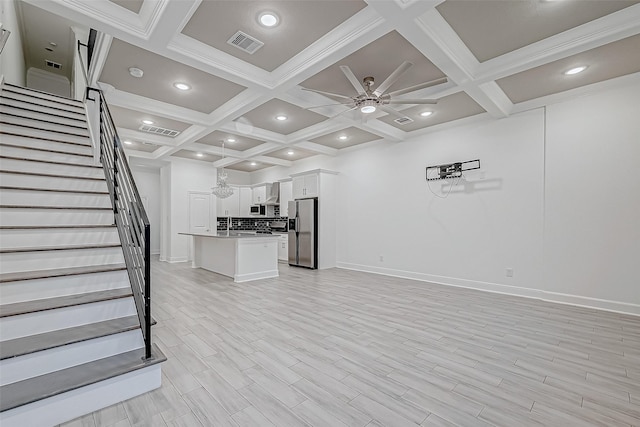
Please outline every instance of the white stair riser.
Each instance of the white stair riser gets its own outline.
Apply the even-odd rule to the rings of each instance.
[[[14,187],[53,189],[69,190],[106,192],[107,188],[106,181],[60,178],[56,178],[45,176],[32,175],[9,173],[0,171],[0,182],[3,186]]]
[[[116,227],[110,228],[91,228],[57,229],[0,229],[0,248],[5,249],[25,247],[37,247],[42,246],[65,245],[98,244],[118,244],[120,243]]]
[[[46,149],[55,150],[88,155],[93,155],[93,148],[87,144],[78,145],[69,143],[52,141],[16,135],[0,134],[0,140],[5,143],[20,146]]]
[[[32,127],[39,129],[55,132],[59,132],[68,133],[73,135],[88,136],[88,131],[85,129],[42,121],[36,120],[29,118],[2,115],[2,121],[7,123]]]
[[[86,121],[81,121],[70,118],[52,114],[46,114],[39,111],[39,107],[34,105],[35,106],[27,107],[26,109],[3,105],[0,104],[0,114],[7,114],[13,117],[17,116],[44,121],[52,122],[63,125],[78,126],[86,126]],[[11,119],[7,117],[7,121],[11,121]]]
[[[10,107],[16,107],[30,109],[35,109],[43,112],[70,118],[82,118],[86,117],[84,110],[81,111],[75,108],[71,109],[74,111],[68,111],[64,105],[52,107],[41,105],[33,105],[39,100],[31,100],[27,101],[16,99],[18,96],[4,92],[0,98],[0,104]]]
[[[84,107],[82,104],[74,102],[70,102],[61,98],[48,96],[45,94],[40,94],[15,88],[11,88],[11,91],[3,91],[1,95],[11,98],[46,106],[64,109],[76,112],[84,112]]]
[[[22,160],[1,158],[0,161],[0,170],[17,171],[37,173],[43,173],[74,177],[75,176],[97,178],[104,178],[104,171],[100,168],[92,168],[84,166],[80,166],[61,164],[54,164]]]
[[[71,391],[0,413],[0,424],[4,427],[47,426],[57,425],[126,400],[161,387],[161,365],[157,364]]]
[[[100,211],[84,210],[65,210],[43,209],[9,208],[0,208],[0,224],[7,226],[13,226],[36,225],[44,226],[49,225],[109,225],[114,223],[114,218],[113,211],[99,210]]]
[[[73,142],[90,146],[91,143],[89,137],[78,136],[60,133],[54,133],[44,130],[34,129],[26,127],[14,125],[5,120],[1,127],[3,131],[11,134],[35,137],[35,138],[50,139],[67,142]]]
[[[5,205],[36,206],[60,206],[64,207],[69,206],[93,207],[110,208],[112,205],[108,194],[93,195],[93,194],[78,193],[56,192],[49,191],[17,190],[3,189],[0,195],[0,204]]]
[[[0,372],[0,385],[5,385],[86,363],[121,353],[138,349],[144,347],[144,341],[140,329],[125,332],[76,343],[54,348],[18,357],[3,360]]]
[[[108,248],[80,249],[45,251],[9,253],[3,253],[0,262],[0,270],[4,273],[19,272],[46,269],[76,267],[95,265],[124,263],[122,249],[119,247]]]
[[[0,285],[0,296],[3,304],[9,304],[39,299],[51,298],[88,292],[93,292],[131,287],[130,286],[127,271],[125,270],[114,271],[37,279],[2,283]]]
[[[63,162],[81,165],[94,165],[93,157],[81,156],[76,155],[29,149],[15,147],[4,145],[0,145],[0,149],[5,156],[24,158],[37,160],[50,161]]]
[[[94,323],[127,316],[137,315],[135,304],[132,297],[87,304],[14,316],[6,317],[0,321],[0,337],[2,341],[24,337],[87,324]]]

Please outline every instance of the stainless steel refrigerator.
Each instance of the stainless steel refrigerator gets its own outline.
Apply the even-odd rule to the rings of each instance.
[[[288,261],[289,265],[316,269],[318,264],[317,255],[317,231],[318,201],[315,197],[310,199],[302,199],[289,202],[288,207],[289,222],[288,241]]]

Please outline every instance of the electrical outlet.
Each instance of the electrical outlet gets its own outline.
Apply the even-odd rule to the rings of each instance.
[[[514,272],[513,268],[506,268],[506,276],[509,277],[513,277]]]
[[[384,259],[383,255],[380,255],[379,257],[379,261],[382,262],[384,261]]]

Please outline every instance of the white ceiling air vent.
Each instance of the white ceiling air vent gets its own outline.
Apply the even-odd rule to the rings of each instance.
[[[45,60],[46,64],[47,67],[51,67],[55,69],[61,69],[61,64],[59,63],[54,62],[50,60]]]
[[[164,136],[173,137],[174,137],[180,134],[180,131],[173,130],[159,127],[158,126],[146,125],[144,124],[140,126],[139,130],[143,131],[144,132],[156,134]]]
[[[413,122],[414,120],[406,116],[405,117],[401,117],[394,120],[394,122],[399,123],[397,124],[404,125]]]
[[[258,49],[264,45],[264,43],[241,31],[238,31],[226,42],[250,54],[255,53]]]

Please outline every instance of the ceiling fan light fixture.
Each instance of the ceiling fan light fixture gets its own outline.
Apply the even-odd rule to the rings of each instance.
[[[361,112],[366,114],[370,114],[376,111],[376,107],[372,105],[364,105],[366,106],[362,106],[360,109]]]

